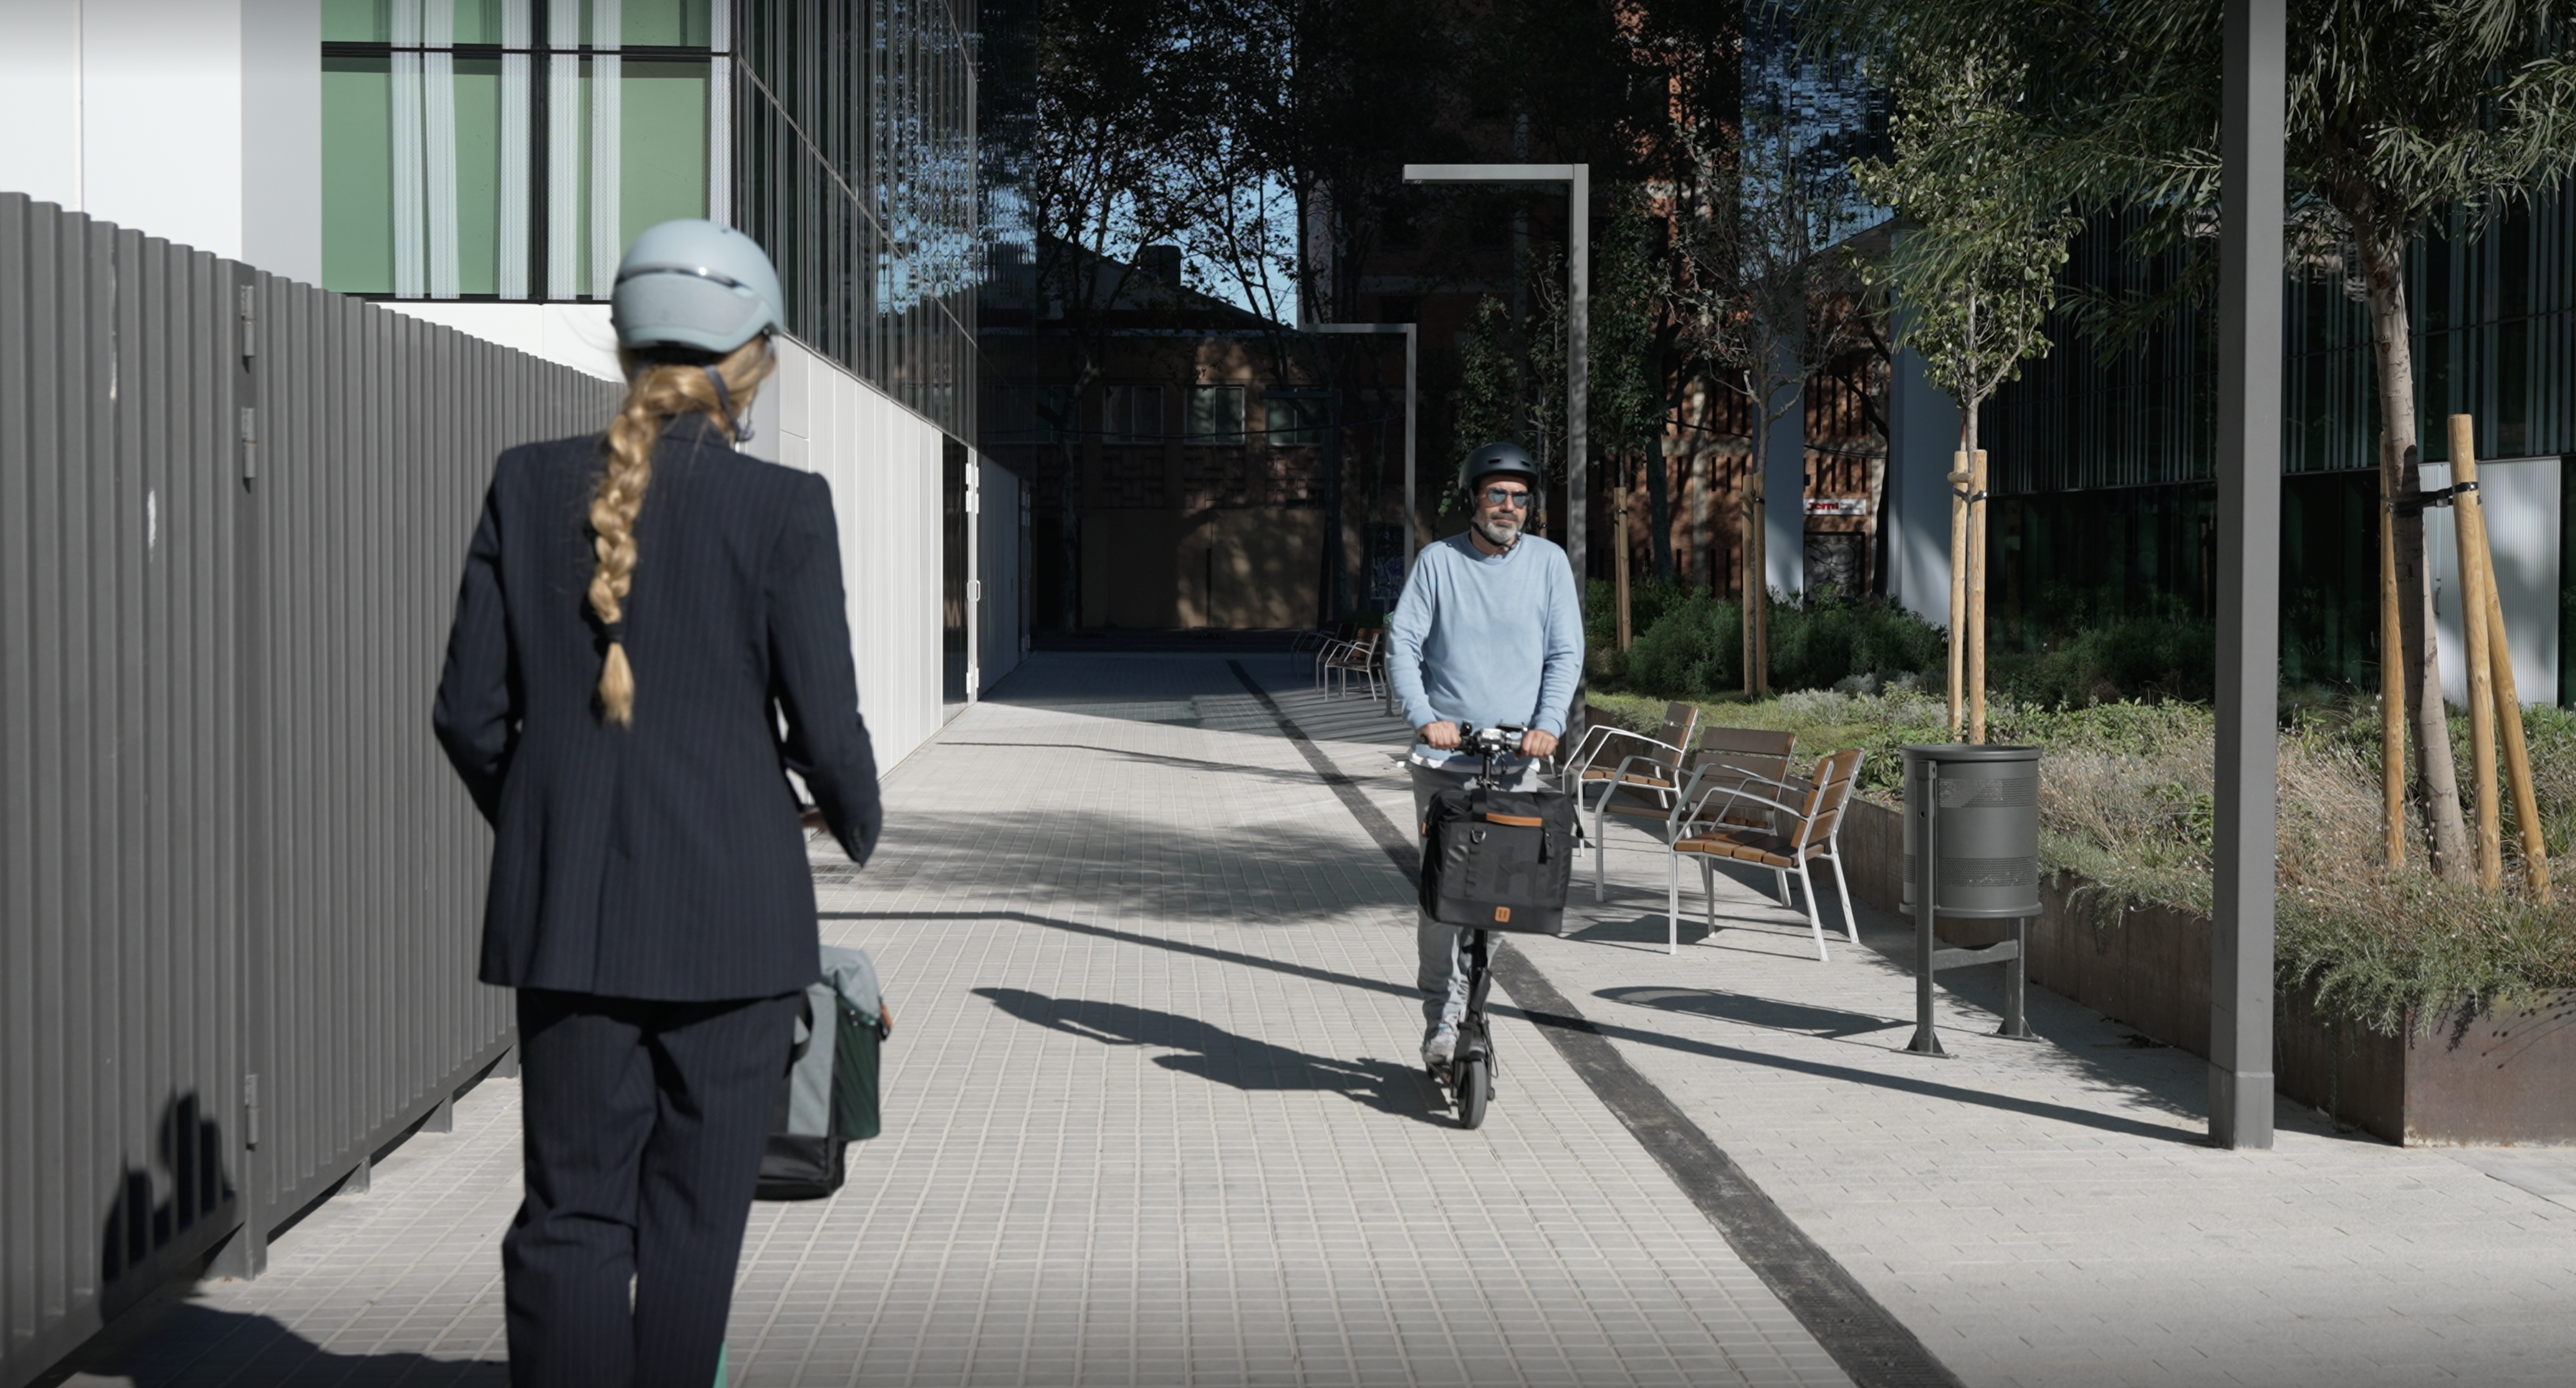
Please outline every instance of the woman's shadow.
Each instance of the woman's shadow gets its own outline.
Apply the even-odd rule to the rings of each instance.
[[[33,1381],[30,1388],[189,1388],[193,1385],[339,1385],[357,1382],[424,1386],[506,1384],[506,1363],[435,1359],[415,1353],[344,1354],[323,1348],[272,1316],[231,1311],[200,1299],[198,1260],[174,1265],[204,1222],[233,1213],[240,1198],[223,1159],[228,1149],[219,1124],[203,1115],[197,1095],[183,1094],[164,1101],[152,1169],[125,1167],[100,1227],[101,1304],[111,1318],[106,1329]]]
[[[1370,1058],[1354,1060],[1320,1057],[1239,1035],[1195,1018],[1154,1009],[1092,1000],[1057,998],[1016,988],[986,987],[972,990],[1015,1018],[1108,1045],[1164,1048],[1174,1053],[1154,1057],[1155,1065],[1246,1091],[1318,1091],[1339,1093],[1384,1112],[1429,1123],[1438,1121],[1445,1108],[1429,1078],[1414,1066]]]

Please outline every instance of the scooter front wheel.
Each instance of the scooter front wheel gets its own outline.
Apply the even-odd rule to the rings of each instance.
[[[1458,1111],[1462,1128],[1471,1130],[1480,1127],[1485,1118],[1491,1091],[1491,1071],[1489,1057],[1479,1056],[1460,1062],[1455,1068]]]

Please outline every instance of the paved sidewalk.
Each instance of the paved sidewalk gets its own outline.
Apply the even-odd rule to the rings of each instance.
[[[855,1149],[850,1186],[830,1203],[757,1206],[730,1338],[736,1384],[1845,1383],[1833,1360],[1647,1150],[1516,1008],[1498,1010],[1503,1081],[1484,1129],[1458,1131],[1419,1075],[1408,889],[1373,837],[1219,658],[1042,654],[888,777],[889,838],[864,874],[819,865],[828,938],[876,953],[898,1015],[887,1071],[888,1136]],[[2034,991],[2040,1045],[1994,1040],[1975,980],[1943,997],[1951,1061],[1904,1056],[1912,981],[1876,949],[1842,945],[1816,963],[1799,918],[1722,877],[1719,936],[1664,954],[1661,861],[1637,831],[1613,827],[1613,895],[1564,940],[1518,941],[1555,988],[1967,1384],[2565,1382],[2576,1343],[2576,1163],[2567,1152],[2402,1152],[2283,1111],[2278,1151],[2231,1155],[2200,1146],[2201,1065]],[[460,1101],[455,1134],[417,1136],[377,1169],[372,1193],[336,1198],[279,1241],[258,1282],[213,1282],[84,1382],[159,1385],[501,1382],[497,1239],[517,1199],[516,1084],[494,1080]],[[1410,820],[1399,727],[1361,700],[1312,697],[1289,657],[1241,658],[1390,824]],[[1865,940],[1894,950],[1897,922],[1864,915]]]

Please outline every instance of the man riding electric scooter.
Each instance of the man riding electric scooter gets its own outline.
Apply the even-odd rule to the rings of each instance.
[[[1517,754],[1497,761],[1497,785],[1508,790],[1538,790],[1540,767],[1564,733],[1582,666],[1584,646],[1575,576],[1561,547],[1525,532],[1542,478],[1526,452],[1510,443],[1492,443],[1469,455],[1458,479],[1472,512],[1469,531],[1425,548],[1415,561],[1390,626],[1389,676],[1405,716],[1419,736],[1409,758],[1419,826],[1438,792],[1473,783],[1484,759],[1460,750],[1460,727],[1525,727]],[[1439,923],[1426,913],[1418,918],[1419,984],[1425,995],[1424,1063],[1436,1077],[1446,1075],[1458,1042],[1458,1025],[1467,1008],[1475,931]]]

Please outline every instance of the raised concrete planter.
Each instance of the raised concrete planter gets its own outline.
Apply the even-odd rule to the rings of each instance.
[[[2576,1144],[2576,989],[2545,993],[2528,1008],[2439,1017],[2423,1034],[2401,1040],[2319,1020],[2306,996],[2281,999],[2276,1020],[2276,1088],[2284,1095],[2385,1139],[2411,1145]],[[2198,913],[2159,907],[2129,909],[2115,925],[2100,928],[2076,918],[2066,902],[2076,878],[2042,885],[2043,915],[2029,929],[2028,981],[2115,1018],[2145,1036],[2206,1058],[2209,1048],[2210,921]],[[1896,913],[1903,869],[1901,813],[1883,804],[1853,800],[1842,830],[1848,874],[1855,897],[1880,910]],[[1977,946],[2004,938],[2010,926],[1992,922],[1948,922],[1939,931],[1946,942]]]

